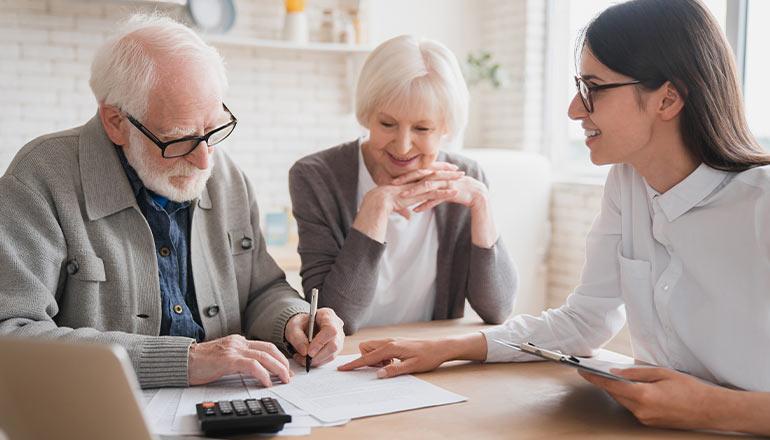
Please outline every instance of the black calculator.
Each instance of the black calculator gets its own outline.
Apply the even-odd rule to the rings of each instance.
[[[197,417],[202,431],[208,435],[258,433],[273,433],[281,430],[285,423],[291,422],[292,417],[286,413],[275,399],[268,397],[258,399],[252,399],[210,402],[203,402],[196,405]]]

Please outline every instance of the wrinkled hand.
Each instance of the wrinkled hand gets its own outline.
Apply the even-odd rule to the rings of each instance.
[[[225,375],[240,373],[251,375],[260,381],[263,386],[268,387],[272,386],[271,373],[276,375],[284,383],[289,383],[291,374],[288,361],[275,345],[269,342],[248,340],[240,335],[231,335],[211,341],[194,344],[190,347],[188,358],[188,378],[190,386],[208,383],[216,380]]]
[[[580,375],[589,382],[605,390],[613,399],[632,412],[641,423],[650,426],[683,429],[710,429],[707,408],[715,404],[717,396],[721,388],[703,383],[691,376],[675,371],[663,368],[629,368],[627,369],[613,369],[611,372],[627,379],[644,383],[631,384],[580,371]]]
[[[371,190],[366,194],[374,205],[386,207],[387,215],[391,212],[396,212],[408,219],[412,216],[409,207],[419,203],[423,205],[431,202],[435,206],[445,201],[458,196],[458,189],[451,187],[450,182],[463,178],[465,173],[457,170],[457,165],[441,162],[434,162],[430,168],[415,170],[392,180],[389,184],[379,186]]]
[[[471,242],[477,246],[484,248],[491,248],[497,241],[499,236],[492,213],[488,189],[482,182],[457,171],[417,170],[393,180],[393,186],[404,189],[398,195],[404,200],[412,201],[425,199],[420,205],[414,208],[414,212],[421,212],[429,210],[445,202],[460,204],[469,207],[471,218]],[[414,183],[405,183],[411,179]]]
[[[285,333],[286,340],[292,345],[297,352],[293,357],[298,364],[305,366],[305,356],[309,354],[312,359],[311,367],[323,365],[333,360],[338,352],[342,349],[344,340],[343,322],[331,308],[319,308],[316,314],[316,321],[314,325],[315,334],[308,345],[307,331],[309,314],[305,313],[296,314],[287,322]]]
[[[382,367],[377,371],[377,378],[395,377],[399,375],[433,370],[451,357],[443,349],[447,345],[439,340],[422,340],[402,338],[375,340],[362,342],[359,346],[362,356],[337,368],[341,371],[347,371],[366,366]]]
[[[394,180],[392,184],[398,186],[403,186],[403,190],[399,193],[399,197],[408,200],[425,199],[425,201],[415,208],[415,212],[427,211],[444,202],[456,203],[468,206],[472,212],[486,205],[489,196],[487,187],[481,182],[459,171],[447,171],[417,170]],[[413,183],[408,183],[409,179],[413,180]]]

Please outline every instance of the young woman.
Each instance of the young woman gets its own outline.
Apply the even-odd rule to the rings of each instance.
[[[455,56],[440,43],[402,35],[382,43],[368,57],[362,69],[356,90],[356,113],[359,123],[369,131],[369,136],[304,157],[291,168],[289,181],[294,215],[298,225],[303,291],[319,288],[319,306],[333,308],[344,321],[345,334],[354,333],[359,327],[462,317],[466,299],[485,322],[501,324],[510,316],[517,282],[515,269],[500,239],[494,222],[483,172],[474,161],[441,149],[461,140],[468,114],[468,92]]]
[[[380,377],[430,370],[448,360],[522,361],[531,359],[489,341],[496,338],[536,344],[576,355],[592,355],[618,332],[627,319],[635,358],[662,368],[620,370],[617,374],[642,383],[632,384],[581,373],[590,382],[602,387],[646,424],[687,429],[710,429],[770,434],[770,254],[770,167],[770,157],[759,147],[746,126],[734,62],[727,43],[714,18],[698,0],[635,0],[610,7],[588,25],[580,45],[578,91],[568,110],[569,117],[582,123],[594,164],[615,164],[607,178],[601,211],[587,238],[587,260],[580,284],[561,308],[544,312],[540,317],[516,316],[504,325],[449,339],[368,341],[361,345],[362,357],[340,368],[348,369],[397,361],[377,371]],[[721,386],[706,384],[697,377]]]

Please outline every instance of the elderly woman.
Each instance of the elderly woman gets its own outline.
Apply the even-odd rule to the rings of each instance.
[[[319,306],[333,308],[344,321],[345,334],[352,334],[360,327],[463,317],[465,298],[486,323],[501,323],[511,314],[517,283],[517,274],[494,223],[484,174],[476,163],[457,154],[441,151],[441,147],[460,140],[468,114],[468,93],[455,56],[438,42],[402,35],[382,43],[370,55],[363,66],[356,93],[356,115],[359,123],[370,131],[368,136],[302,158],[290,170],[289,181],[294,214],[298,225],[303,291],[319,288]]]

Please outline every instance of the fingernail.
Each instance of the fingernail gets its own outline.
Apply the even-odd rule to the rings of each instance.
[[[382,369],[377,370],[377,377],[379,378],[383,378],[387,377],[387,373],[385,369],[384,368],[380,368]]]

